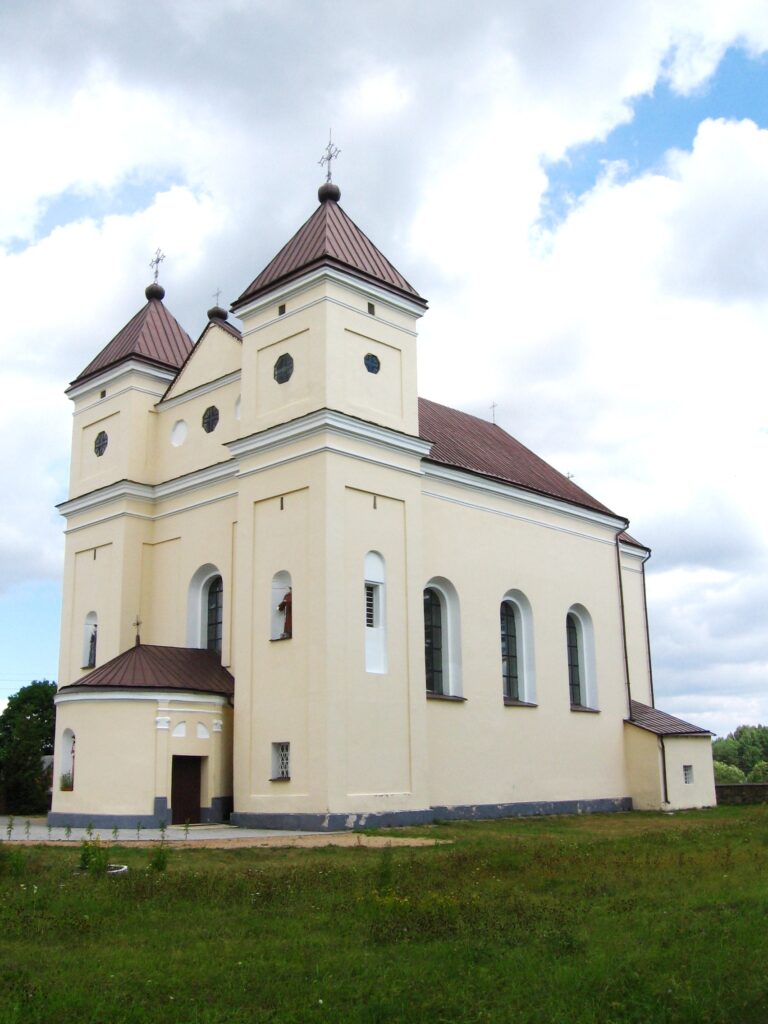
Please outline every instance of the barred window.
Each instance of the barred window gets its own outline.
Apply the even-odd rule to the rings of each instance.
[[[283,741],[272,744],[272,781],[285,780],[290,780],[290,742]]]
[[[443,617],[440,596],[434,588],[427,588],[424,593],[425,654],[426,686],[427,692],[440,695],[444,693],[443,678]]]
[[[502,670],[503,692],[505,698],[517,701],[521,699],[519,681],[518,637],[515,609],[510,602],[504,601],[501,605],[500,613]]]
[[[216,576],[210,582],[207,595],[207,649],[220,655],[222,650],[223,612],[223,584],[221,576]]]
[[[581,665],[578,624],[575,616],[569,612],[566,620],[568,667],[570,695],[571,706],[582,706]]]
[[[694,780],[694,774],[693,765],[688,764],[683,766],[684,784],[693,784]]]

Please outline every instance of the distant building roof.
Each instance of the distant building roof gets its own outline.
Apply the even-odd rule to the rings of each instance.
[[[679,736],[690,735],[712,735],[710,731],[682,720],[657,709],[633,700],[631,700],[631,714],[628,722],[657,735]]]
[[[420,437],[434,443],[428,461],[476,473],[529,490],[614,516],[613,512],[498,426],[463,412],[420,398],[419,403]]]
[[[426,302],[349,217],[337,203],[341,193],[334,184],[321,186],[319,193],[320,206],[245,290],[232,305],[233,310],[279,285],[321,266],[336,267],[379,285],[425,306]]]
[[[234,678],[220,663],[218,656],[206,650],[141,644],[133,647],[95,669],[86,676],[60,689],[100,688],[182,690],[220,694],[230,696],[234,694]]]
[[[78,384],[110,367],[130,358],[146,361],[154,365],[176,370],[181,367],[193,346],[193,341],[163,304],[164,290],[155,283],[146,289],[147,303],[76,377],[71,386]]]

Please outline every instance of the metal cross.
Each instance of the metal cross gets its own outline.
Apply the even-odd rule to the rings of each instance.
[[[137,613],[136,620],[132,623],[136,630],[136,646],[140,646],[140,635],[139,631],[142,621]]]
[[[332,142],[331,130],[329,128],[329,141],[325,149],[324,154],[318,162],[322,166],[327,164],[326,181],[328,183],[332,182],[332,160],[338,158],[341,152]]]
[[[493,402],[490,407],[492,414],[492,422],[494,425],[496,424],[495,411],[497,407],[498,407],[496,402]]]
[[[157,283],[160,263],[166,258],[159,247],[150,263],[150,267],[154,269],[154,282]]]
[[[217,307],[218,306],[220,305],[219,301],[221,293],[221,289],[219,288],[218,287],[215,293],[213,293],[213,297],[215,297]]]

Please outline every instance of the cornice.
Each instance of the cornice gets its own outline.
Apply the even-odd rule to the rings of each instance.
[[[224,444],[236,458],[270,450],[314,435],[320,432],[328,432],[347,439],[362,440],[399,453],[424,458],[430,453],[432,443],[415,436],[367,422],[333,410],[323,409],[299,418]]]
[[[423,316],[426,307],[392,292],[385,288],[330,267],[321,266],[262,295],[238,308],[235,314],[241,321],[280,300],[293,298],[324,279],[333,282],[358,293],[365,297],[390,306],[415,317]]]
[[[115,381],[129,374],[134,373],[162,383],[162,388],[159,392],[160,396],[175,377],[178,371],[167,368],[163,368],[137,359],[129,359],[113,366],[79,384],[72,384],[65,392],[70,399],[75,400],[92,390],[103,389],[105,385]]]
[[[165,702],[182,701],[193,704],[213,704],[219,706],[229,705],[229,697],[219,694],[207,694],[203,691],[191,691],[181,690],[175,691],[132,688],[106,687],[100,688],[83,686],[79,689],[75,689],[78,684],[74,682],[53,696],[55,705],[83,701],[142,701]]]
[[[235,370],[230,373],[205,383],[169,398],[162,398],[155,404],[159,411],[170,409],[240,380],[241,376],[241,370]]]
[[[621,554],[638,559],[640,561],[644,564],[651,556],[651,552],[649,548],[638,548],[633,545],[629,545],[624,542],[619,541],[619,549]]]

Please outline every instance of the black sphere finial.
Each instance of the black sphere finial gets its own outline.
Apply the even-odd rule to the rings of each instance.
[[[321,203],[328,201],[338,202],[340,200],[341,194],[339,187],[334,182],[325,182],[318,188],[318,198]]]
[[[208,320],[217,320],[226,321],[228,318],[228,313],[224,308],[218,305],[215,305],[207,311]]]
[[[145,288],[145,295],[148,300],[156,299],[161,301],[165,295],[165,289],[155,281]]]

